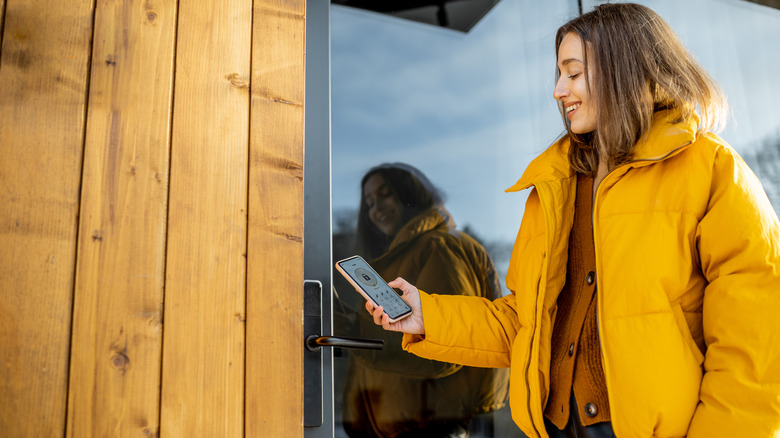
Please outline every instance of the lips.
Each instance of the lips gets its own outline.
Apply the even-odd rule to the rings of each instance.
[[[393,225],[395,218],[394,212],[390,211],[389,212],[383,213],[376,216],[375,223],[379,226],[389,226]]]
[[[566,105],[565,108],[565,112],[567,116],[567,117],[571,118],[572,113],[578,109],[581,105],[581,103],[576,103],[574,104]]]
[[[388,212],[379,214],[375,216],[373,220],[374,223],[380,231],[387,235],[393,233],[397,223],[397,217],[395,212],[390,211]]]

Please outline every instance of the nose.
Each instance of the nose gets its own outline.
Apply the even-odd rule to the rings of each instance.
[[[564,82],[564,76],[561,76],[558,80],[555,85],[554,92],[554,99],[560,101],[569,95],[569,91]]]

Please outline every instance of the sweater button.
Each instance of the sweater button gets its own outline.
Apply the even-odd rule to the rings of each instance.
[[[596,407],[593,403],[589,403],[585,405],[584,410],[586,416],[591,418],[596,416],[597,412],[597,408]]]
[[[569,347],[568,350],[568,354],[570,357],[573,356],[575,346],[573,342]]]
[[[586,281],[588,285],[592,285],[594,283],[595,279],[595,272],[591,271],[587,274]]]

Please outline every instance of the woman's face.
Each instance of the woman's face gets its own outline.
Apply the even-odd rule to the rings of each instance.
[[[582,39],[576,33],[568,33],[562,40],[558,50],[557,67],[561,73],[554,90],[554,98],[563,103],[565,114],[570,124],[571,131],[577,134],[585,134],[597,129],[597,113],[596,102],[591,99],[588,90],[588,82],[591,78],[586,78]]]
[[[403,207],[396,195],[381,174],[375,173],[368,178],[363,187],[363,202],[365,202],[368,213],[370,219],[382,233],[389,236],[393,234],[399,229],[402,224],[402,219]]]

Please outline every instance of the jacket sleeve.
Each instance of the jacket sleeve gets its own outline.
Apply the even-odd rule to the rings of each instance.
[[[689,429],[689,437],[735,436],[756,437],[777,436],[780,432],[780,320],[780,226],[776,215],[757,179],[738,155],[724,146],[718,150],[715,157],[709,204],[697,230],[697,243],[701,268],[709,283],[704,292],[702,315],[706,349],[700,399]]]
[[[403,349],[422,357],[477,367],[489,367],[498,368],[510,366],[511,348],[518,330],[514,293],[494,301],[479,297],[432,295],[421,291],[422,312],[426,331],[425,336],[404,334]]]
[[[421,295],[422,310],[425,327],[425,336],[404,335],[403,345],[406,350],[419,356],[479,367],[509,367],[513,348],[517,338],[528,339],[528,336],[518,337],[518,333],[532,329],[526,316],[525,325],[518,314],[518,308],[533,305],[536,295],[526,288],[529,281],[533,282],[536,267],[542,264],[544,252],[540,249],[545,239],[544,221],[534,220],[542,214],[538,193],[535,188],[529,195],[517,239],[513,250],[506,284],[512,293],[494,301],[479,297],[446,296],[426,293],[437,291],[422,288]]]

